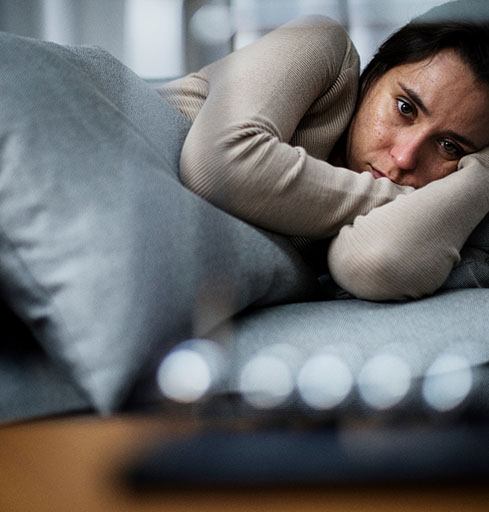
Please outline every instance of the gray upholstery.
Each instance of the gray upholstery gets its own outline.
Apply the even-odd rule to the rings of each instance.
[[[470,411],[487,415],[489,411],[489,372],[487,366],[489,359],[489,339],[487,335],[487,319],[489,315],[489,289],[459,289],[439,293],[435,296],[421,300],[402,303],[373,303],[359,300],[327,301],[270,307],[236,319],[226,329],[232,334],[228,341],[230,366],[226,392],[241,393],[240,380],[243,370],[253,357],[262,354],[273,353],[273,344],[280,348],[274,352],[286,354],[296,379],[300,369],[320,354],[332,355],[344,363],[353,377],[352,388],[334,407],[316,410],[306,403],[297,388],[284,402],[272,409],[275,415],[296,418],[312,417],[344,419],[368,416],[408,418],[412,419],[438,413],[426,400],[422,389],[429,381],[428,375],[434,371],[447,372],[450,364],[455,364],[453,377],[446,377],[440,386],[449,386],[451,391],[444,391],[434,385],[435,401],[450,409]],[[384,390],[399,385],[392,373],[399,371],[396,365],[401,365],[401,375],[406,368],[409,383],[398,399]],[[463,373],[456,372],[457,364],[471,368],[471,381],[466,397],[461,390],[461,403],[455,398]],[[378,387],[373,393],[381,397],[373,400],[384,404],[380,409],[364,399],[365,385]],[[369,365],[377,365],[377,371],[383,375],[366,382],[364,372]],[[250,413],[245,404],[241,403],[238,411]],[[394,360],[394,365],[380,362],[384,356],[384,361]],[[329,381],[334,386],[334,374]]]
[[[0,394],[0,422],[9,422],[68,413],[93,412],[93,407],[89,401],[67,375],[56,365],[37,347],[33,347],[29,350],[12,350],[8,351],[0,350],[0,381],[2,388]]]
[[[286,239],[255,228],[224,213],[186,190],[177,179],[179,150],[189,126],[156,92],[103,50],[95,48],[67,48],[1,33],[0,84],[4,100],[0,112],[0,294],[29,332],[18,332],[0,347],[0,421],[94,408],[106,413],[123,406],[130,391],[145,394],[144,378],[152,379],[156,363],[175,343],[196,335],[204,335],[231,318],[231,364],[236,371],[251,353],[272,342],[281,341],[296,345],[305,355],[322,343],[343,344],[347,339],[362,346],[364,358],[394,339],[419,352],[423,369],[439,349],[466,343],[477,347],[472,364],[488,361],[487,341],[483,339],[488,299],[487,290],[452,290],[488,286],[487,241],[489,237],[489,220],[483,222],[464,251],[464,258],[437,296],[420,301],[386,304],[349,300],[310,302],[320,297],[316,278]],[[236,388],[232,376],[228,389]],[[33,335],[26,345],[21,339]]]
[[[359,300],[325,301],[269,307],[235,320],[230,329],[232,336],[229,346],[233,352],[233,368],[230,389],[237,389],[236,376],[241,365],[267,344],[280,343],[292,344],[300,349],[303,357],[308,357],[321,348],[334,346],[343,356],[354,374],[362,363],[381,351],[387,350],[405,358],[411,365],[413,378],[422,376],[438,355],[446,351],[467,357],[473,366],[489,362],[489,339],[487,335],[487,319],[489,315],[489,289],[461,289],[441,292],[434,296],[420,300],[401,303],[377,303]]]
[[[0,324],[2,328],[2,334],[0,348],[0,422],[24,420],[28,418],[43,417],[59,414],[85,412],[93,410],[88,400],[68,375],[58,366],[53,362],[32,337],[28,329],[4,304],[0,302]]]
[[[3,99],[0,111],[0,220],[0,290],[6,303],[28,327],[50,358],[60,366],[98,410],[106,413],[120,406],[135,375],[156,348],[161,349],[210,327],[252,304],[271,303],[310,296],[316,285],[314,277],[287,241],[257,230],[215,208],[182,187],[176,177],[176,161],[188,126],[149,86],[105,52],[95,49],[70,49],[1,33],[0,83]],[[213,307],[210,297],[223,304],[222,308]]]

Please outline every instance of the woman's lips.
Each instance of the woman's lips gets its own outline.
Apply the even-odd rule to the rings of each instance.
[[[375,179],[382,178],[387,178],[389,179],[385,174],[375,168],[371,166],[371,172]]]

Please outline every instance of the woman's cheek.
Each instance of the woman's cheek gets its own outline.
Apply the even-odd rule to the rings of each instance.
[[[398,119],[394,116],[392,111],[386,104],[382,103],[372,110],[371,123],[371,134],[373,139],[382,147],[386,145],[392,136],[393,133],[399,129]]]

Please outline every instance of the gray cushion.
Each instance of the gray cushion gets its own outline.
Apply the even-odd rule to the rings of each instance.
[[[359,348],[363,360],[387,345],[398,344],[419,359],[419,365],[413,368],[413,375],[422,375],[435,356],[446,349],[465,350],[469,345],[478,349],[471,351],[472,364],[479,364],[489,361],[489,340],[487,336],[487,317],[489,313],[489,290],[468,289],[447,291],[421,300],[405,302],[379,303],[357,300],[327,301],[282,305],[263,309],[235,320],[232,325],[233,341],[236,351],[232,359],[238,366],[251,355],[268,344],[277,343],[292,343],[307,355],[326,345],[353,344]]]
[[[221,212],[183,188],[176,178],[176,163],[188,124],[162,100],[156,92],[105,52],[95,49],[71,49],[2,33],[0,71],[2,106],[0,110],[0,292],[11,309],[25,323],[48,355],[98,410],[107,413],[120,405],[140,368],[155,351],[207,329],[250,304],[266,304],[312,296],[317,282],[288,242],[255,229]]]
[[[239,379],[241,371],[250,359],[265,348],[275,344],[286,344],[296,350],[299,366],[316,352],[326,349],[342,358],[356,380],[365,363],[374,356],[385,353],[401,358],[409,366],[413,382],[423,377],[428,369],[441,354],[448,353],[465,358],[472,368],[489,362],[489,340],[487,336],[487,319],[489,315],[489,290],[475,289],[446,291],[422,300],[399,303],[376,303],[358,300],[328,301],[303,304],[282,305],[263,309],[236,319],[227,329],[233,334],[229,344],[231,365],[226,391],[240,392]],[[354,388],[350,397],[350,405],[359,405],[357,392]],[[422,401],[419,392],[410,403],[420,405]],[[288,406],[303,406],[296,396],[296,401]],[[486,402],[487,398],[487,374],[484,383]],[[209,338],[218,339],[218,335],[210,333]]]

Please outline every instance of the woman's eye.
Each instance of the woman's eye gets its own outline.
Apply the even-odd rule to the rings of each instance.
[[[405,100],[401,98],[397,99],[397,107],[400,114],[407,117],[411,116],[415,113],[415,109],[414,108],[410,103]]]
[[[451,141],[446,139],[442,139],[440,142],[440,145],[444,152],[451,156],[456,157],[460,156],[463,154],[463,150],[456,144]]]

